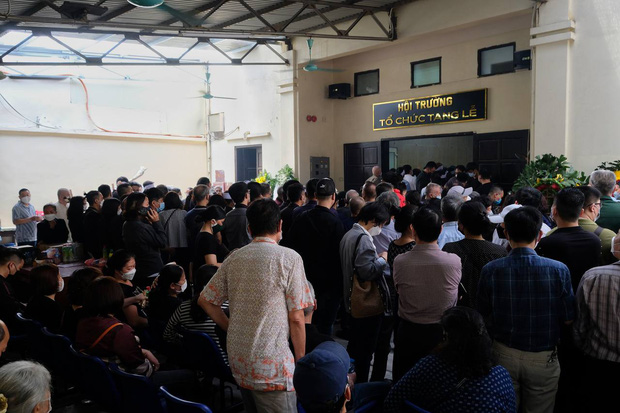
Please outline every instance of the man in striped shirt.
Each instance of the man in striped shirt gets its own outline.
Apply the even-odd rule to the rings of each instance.
[[[617,382],[613,378],[617,378],[620,374],[620,261],[610,265],[592,268],[585,273],[581,280],[576,293],[578,316],[574,326],[575,339],[576,345],[585,353],[585,374],[583,378],[585,403],[591,411],[606,411],[615,399],[614,395],[617,389]],[[616,258],[620,258],[620,232],[614,239],[611,250]]]

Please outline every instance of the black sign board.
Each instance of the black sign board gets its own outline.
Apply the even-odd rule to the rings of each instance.
[[[487,120],[487,89],[477,90],[457,93],[416,98],[373,104],[373,130],[376,131],[439,124]]]

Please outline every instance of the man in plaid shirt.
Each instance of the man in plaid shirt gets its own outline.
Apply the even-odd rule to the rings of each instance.
[[[541,236],[542,214],[534,207],[522,207],[507,214],[504,221],[507,238],[513,248],[508,256],[491,262],[484,267],[481,273],[478,294],[478,310],[486,318],[489,331],[494,341],[494,349],[498,357],[498,362],[510,372],[517,396],[518,403],[522,405],[522,412],[553,412],[560,371],[556,350],[562,323],[570,324],[574,318],[574,300],[569,269],[565,265],[557,261],[537,256],[534,249]]]

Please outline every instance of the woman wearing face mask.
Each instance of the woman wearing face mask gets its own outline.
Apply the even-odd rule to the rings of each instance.
[[[32,297],[27,306],[25,313],[27,317],[37,321],[54,333],[59,333],[63,322],[64,312],[62,308],[55,300],[56,294],[64,289],[64,281],[59,272],[58,267],[52,264],[46,264],[35,267],[30,274],[31,283],[34,289]]]
[[[133,328],[137,330],[148,327],[148,321],[147,316],[142,308],[142,304],[146,299],[145,295],[139,287],[134,286],[133,281],[136,271],[136,261],[135,257],[131,252],[124,250],[119,250],[114,252],[113,256],[108,259],[104,273],[106,275],[113,277],[120,285],[125,298],[122,313],[117,315],[121,319],[127,322]]]
[[[149,293],[149,308],[148,306],[149,317],[158,321],[164,324],[167,323],[170,317],[181,303],[188,284],[185,273],[182,267],[171,262],[163,267],[157,280],[157,286]]]
[[[224,211],[220,206],[213,205],[206,208],[197,218],[197,222],[203,222],[203,225],[196,239],[193,263],[194,272],[196,271],[203,265],[207,264],[219,267],[229,252],[227,248],[218,240],[217,234],[221,231],[222,225],[226,216]]]
[[[127,197],[125,213],[126,222],[124,223],[122,233],[123,239],[126,249],[135,254],[137,271],[134,283],[143,288],[150,284],[148,277],[158,274],[163,266],[163,262],[159,251],[167,246],[167,237],[157,211],[149,206],[149,200],[145,194],[141,193],[133,193]]]
[[[51,376],[45,367],[35,362],[29,361],[17,361],[7,364],[0,368],[0,399],[0,411],[26,413],[48,413],[52,411],[51,398]]]
[[[163,204],[165,209],[160,213],[160,219],[167,235],[168,243],[166,250],[162,254],[165,262],[175,262],[182,266],[189,273],[189,266],[190,257],[188,244],[187,227],[184,222],[187,212],[183,208],[183,204],[177,192],[170,191],[165,195]]]
[[[108,198],[104,203],[101,210],[102,216],[100,233],[103,235],[103,245],[110,251],[116,251],[124,248],[124,245],[122,237],[122,229],[124,222],[124,218],[120,215],[121,209],[121,202],[115,198]]]
[[[81,196],[75,196],[71,198],[67,212],[67,216],[69,224],[69,229],[71,232],[73,242],[79,243],[83,243],[85,239],[85,232],[83,222],[84,208],[85,198]]]
[[[37,236],[38,246],[40,250],[45,250],[50,245],[55,245],[65,243],[67,242],[69,232],[64,220],[56,218],[56,214],[57,210],[55,204],[46,204],[43,209],[44,213],[44,220],[37,224]]]

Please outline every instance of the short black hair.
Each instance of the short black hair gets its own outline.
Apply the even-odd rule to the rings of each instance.
[[[84,302],[84,294],[89,285],[97,278],[103,275],[101,271],[94,267],[87,267],[74,271],[71,277],[71,280],[68,284],[67,289],[68,289],[67,293],[70,304],[78,306],[82,306]]]
[[[577,222],[584,206],[585,196],[578,188],[564,188],[556,194],[554,205],[557,212],[561,219],[568,222]]]
[[[4,247],[0,247],[0,266],[6,265],[11,261],[22,261],[25,259],[23,254],[17,249]]]
[[[277,234],[281,216],[279,208],[275,201],[268,199],[259,199],[252,203],[251,203],[246,212],[246,215],[249,227],[253,237]]]
[[[43,210],[44,212],[46,208],[49,207],[53,208],[55,212],[56,211],[57,213],[57,208],[55,204],[51,203],[50,203],[43,205]]]
[[[425,242],[432,242],[437,240],[441,232],[442,224],[442,220],[440,214],[436,212],[433,208],[427,207],[421,207],[415,214],[413,218],[413,228],[419,238]]]
[[[471,171],[478,170],[478,164],[474,162],[469,162],[468,164],[467,162],[466,169],[467,171]]]
[[[466,172],[460,172],[456,174],[456,180],[457,182],[466,184],[468,182],[469,176]]]
[[[135,181],[131,181],[130,183],[129,181],[129,185],[133,187],[133,186],[144,187],[140,183]]]
[[[118,314],[122,311],[124,299],[124,293],[119,283],[114,278],[104,276],[95,279],[87,288],[84,295],[84,309],[87,314],[93,316],[106,316],[110,314]]]
[[[406,193],[405,198],[406,202],[409,204],[420,207],[421,203],[421,195],[419,191],[415,190],[411,190]]]
[[[387,182],[382,182],[378,184],[377,184],[375,189],[376,197],[380,195],[385,192],[393,191],[394,187],[391,183]]]
[[[22,192],[29,191],[29,189],[25,188],[23,188],[19,190],[18,195],[20,195],[21,197]]]
[[[491,195],[497,193],[504,192],[504,190],[501,186],[497,185],[492,185],[489,191],[489,195]]]
[[[532,187],[523,187],[516,192],[516,199],[517,203],[523,206],[530,206],[536,208],[540,208],[541,199],[542,195],[540,191]]]
[[[317,186],[320,180],[316,178],[311,178],[313,179],[308,180],[306,184],[306,188],[305,188],[308,198],[315,198],[316,196],[316,192]]]
[[[196,203],[201,201],[205,199],[209,194],[209,189],[207,185],[203,184],[198,184],[193,188],[192,192],[194,200]]]
[[[117,178],[116,182],[120,182],[127,183],[129,182],[128,178],[124,176],[121,176]]]
[[[128,195],[125,205],[125,218],[129,220],[136,220],[139,216],[139,212],[143,205],[145,199],[148,199],[144,193],[137,192],[133,192]]]
[[[261,198],[262,189],[260,183],[252,181],[247,184],[249,192],[250,192],[250,202],[252,202],[257,199]]]
[[[408,204],[403,207],[400,210],[395,216],[394,227],[395,230],[400,233],[404,233],[413,222],[413,217],[415,213],[419,208],[419,207],[415,205]]]
[[[483,168],[479,170],[479,176],[483,179],[491,179],[491,171],[487,168]]]
[[[238,204],[243,202],[248,191],[248,185],[244,182],[236,182],[230,186],[228,192],[235,204]]]
[[[104,269],[104,274],[108,276],[114,277],[116,271],[122,272],[123,267],[129,262],[132,258],[135,259],[135,255],[131,252],[123,249],[119,249],[114,252],[112,256],[107,260],[106,265]]]
[[[177,209],[181,209],[183,208],[183,204],[178,194],[175,192],[170,191],[165,195],[163,200],[165,204],[165,210]]]
[[[390,219],[390,215],[388,210],[386,206],[382,203],[378,202],[370,202],[365,205],[360,211],[357,217],[359,222],[374,222],[375,224],[382,225]]]
[[[466,167],[464,165],[460,164],[455,167],[455,171],[457,169],[463,172],[466,171]]]
[[[524,206],[526,207],[517,208],[511,211],[505,216],[504,221],[505,229],[509,236],[511,241],[518,242],[525,242],[530,243],[536,240],[542,226],[542,214],[537,208],[530,206]]]
[[[430,162],[427,162],[424,168],[425,169],[429,168],[434,169],[432,168],[436,169],[437,168],[437,164],[433,161],[428,161]]]
[[[597,188],[590,186],[588,186],[584,185],[577,188],[583,193],[584,197],[584,208],[600,200],[601,194],[601,193]]]
[[[407,164],[402,167],[405,174],[411,173],[412,171],[412,166],[408,164]]]
[[[290,202],[295,203],[302,199],[303,191],[304,193],[304,188],[302,184],[300,183],[294,183],[289,186],[287,190],[287,197]]]
[[[108,198],[111,194],[111,188],[110,186],[106,184],[103,184],[98,187],[98,191],[102,194],[104,198]]]
[[[148,189],[143,193],[147,196],[149,200],[149,204],[153,203],[152,202],[163,198],[164,194],[157,188],[153,187]]]
[[[492,224],[489,220],[486,212],[486,208],[483,203],[473,200],[464,203],[461,207],[458,214],[458,221],[470,235],[478,236],[486,233]]]
[[[260,184],[261,186],[261,195],[264,197],[268,195],[272,192],[272,189],[270,184],[266,182]]]
[[[154,185],[154,182],[150,180],[147,180],[143,182],[142,186],[145,187],[150,185]]]
[[[126,195],[127,195],[132,192],[132,190],[131,186],[127,183],[122,183],[124,184],[120,184],[117,188],[117,193],[119,198],[121,198]]]
[[[103,205],[101,210],[102,216],[106,218],[106,220],[108,219],[115,218],[117,215],[118,209],[121,204],[121,201],[115,198],[111,198],[107,200],[106,200]]]
[[[396,172],[388,171],[388,172],[384,173],[382,177],[382,180],[391,184],[395,187],[402,181],[402,176]]]
[[[209,203],[208,201],[208,206],[216,205],[221,207],[225,209],[227,207],[227,203],[225,199],[224,199],[222,195],[215,194],[215,195],[210,196]]]
[[[287,195],[287,190],[289,186],[295,183],[300,183],[299,181],[295,179],[293,179],[286,181],[282,186],[283,191],[282,193],[283,201],[287,201],[288,200]]]
[[[34,267],[30,273],[30,280],[34,291],[34,295],[37,296],[43,295],[44,296],[55,294],[58,290],[58,280],[59,270],[57,266],[53,264],[43,264],[36,267]]]
[[[160,184],[155,187],[165,196],[169,191],[168,186],[167,186],[163,184]]]
[[[205,185],[210,186],[210,181],[208,177],[202,177],[198,179],[196,185]]]
[[[95,190],[90,190],[86,195],[86,199],[88,203],[88,204],[92,206],[95,202],[95,201],[101,193],[99,191]]]

